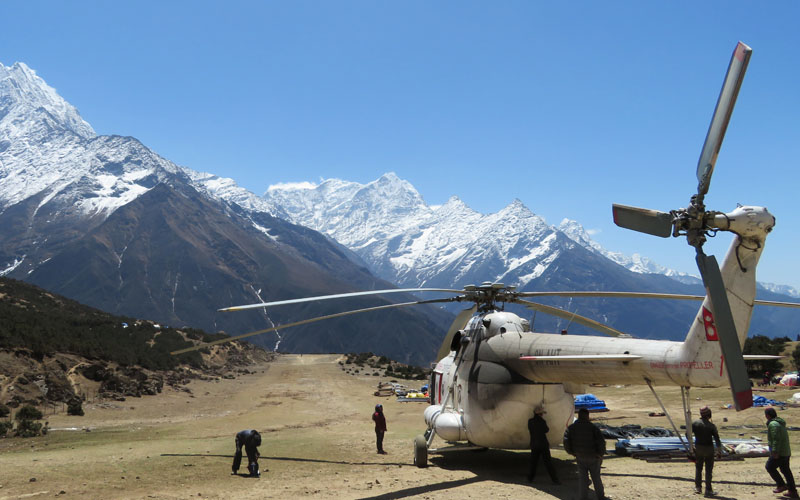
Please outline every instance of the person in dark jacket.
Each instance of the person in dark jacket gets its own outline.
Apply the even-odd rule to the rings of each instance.
[[[575,456],[579,471],[578,498],[582,500],[588,500],[589,484],[588,475],[591,475],[591,480],[594,484],[597,500],[607,500],[600,473],[602,462],[602,458],[605,453],[605,441],[600,430],[590,421],[588,409],[583,408],[578,411],[578,419],[567,428],[564,437],[564,449],[570,454]]]
[[[383,413],[383,408],[381,404],[377,404],[375,407],[375,411],[372,416],[372,420],[374,421],[375,425],[377,452],[379,454],[386,454],[383,448],[383,441],[384,435],[387,429],[385,417]]]
[[[790,460],[791,452],[788,434],[785,421],[778,416],[774,408],[770,407],[765,409],[765,415],[767,419],[767,429],[770,454],[766,464],[766,469],[776,483],[776,487],[772,492],[777,493],[787,492],[783,495],[786,498],[800,498],[798,494],[793,476],[790,467]],[[782,472],[784,477],[780,477]]]
[[[528,480],[530,483],[534,480],[539,459],[540,456],[544,464],[551,479],[554,484],[560,484],[554,467],[552,463],[549,444],[547,437],[549,431],[549,427],[542,416],[545,412],[541,406],[537,406],[534,411],[534,416],[528,420],[528,428],[530,435],[530,446],[531,450]]]
[[[242,461],[242,447],[244,447],[248,460],[248,470],[250,477],[260,477],[260,472],[258,464],[258,459],[260,455],[257,448],[261,445],[261,435],[255,430],[243,430],[236,434],[235,441],[236,450],[232,467],[232,474],[237,474]]]
[[[695,420],[692,424],[692,432],[695,437],[694,453],[695,457],[695,490],[698,494],[702,492],[702,474],[703,468],[705,465],[705,496],[709,497],[717,495],[712,486],[712,478],[715,456],[719,456],[722,447],[717,428],[710,420],[712,415],[712,411],[707,405],[700,409],[700,419]]]

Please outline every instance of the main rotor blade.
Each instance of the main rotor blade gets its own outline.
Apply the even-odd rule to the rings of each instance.
[[[699,160],[697,169],[698,189],[698,194],[701,198],[707,193],[716,161],[743,79],[752,53],[752,49],[740,41],[734,50],[709,128]]]
[[[450,348],[456,332],[464,328],[468,321],[477,310],[477,304],[471,308],[463,310],[459,313],[450,327],[438,351],[436,361],[440,360],[447,356],[451,350]]]
[[[751,407],[753,403],[751,386],[744,361],[740,344],[721,272],[714,256],[707,256],[698,248],[696,260],[713,309],[713,314],[708,315],[704,308],[703,319],[707,330],[712,329],[716,330],[725,364],[736,410],[739,411]]]
[[[391,289],[356,292],[312,297],[308,297],[278,301],[238,306],[234,306],[220,309],[218,311],[223,312],[238,311],[256,308],[300,303],[313,301],[335,299],[393,293],[435,292],[461,294],[464,290],[425,288],[412,288],[408,289]]]
[[[673,218],[671,214],[653,210],[616,204],[612,204],[613,217],[615,224],[621,227],[661,237],[668,237],[672,234],[673,222]]]
[[[755,300],[754,303],[756,305],[760,305],[780,307],[796,308],[800,308],[800,303],[785,302],[773,301],[759,300]]]
[[[683,300],[702,300],[705,296],[679,294],[640,292],[591,291],[567,291],[549,292],[546,291],[542,292],[519,292],[518,296],[523,297],[554,296],[580,298],[635,298],[658,299]]]
[[[524,300],[516,300],[515,303],[522,304],[531,309],[575,322],[582,325],[596,330],[611,336],[626,336],[626,334],[613,328],[575,313],[571,313],[558,308]]]
[[[640,292],[589,291],[568,291],[546,292],[518,292],[516,296],[523,297],[552,296],[578,298],[633,298],[699,301],[705,299],[706,296],[698,295]],[[754,305],[794,308],[800,308],[800,303],[762,300],[754,300]]]
[[[456,300],[453,298],[448,298],[444,299],[435,299],[420,301],[401,303],[396,303],[355,310],[347,311],[303,320],[235,336],[233,336],[188,348],[172,351],[170,355],[177,355],[203,349],[212,346],[261,334],[292,327],[340,317],[372,311],[376,311],[407,306],[433,303],[450,302]]]

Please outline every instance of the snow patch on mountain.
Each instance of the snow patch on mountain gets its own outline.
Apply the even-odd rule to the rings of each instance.
[[[214,174],[194,171],[187,168],[183,168],[184,174],[188,176],[193,187],[213,199],[223,200],[234,203],[247,210],[265,213],[276,216],[273,205],[264,201],[263,199],[239,185],[231,178],[220,177]]]
[[[26,256],[24,255],[19,258],[17,258],[4,269],[0,270],[0,276],[4,276],[12,272],[24,261]]]
[[[65,129],[86,140],[97,135],[95,131],[80,115],[77,109],[66,101],[33,70],[23,63],[18,62],[9,67],[0,64],[0,107],[3,111],[0,115],[0,142],[21,137],[42,137],[46,132],[61,129]],[[38,120],[29,120],[31,114],[37,116]]]
[[[758,282],[758,286],[771,292],[790,296],[796,298],[800,298],[800,291],[793,287],[787,285],[783,285],[771,283]]]
[[[680,272],[667,268],[656,263],[651,260],[636,253],[630,256],[618,252],[614,252],[607,250],[601,245],[592,239],[588,233],[581,224],[576,221],[565,218],[561,222],[558,227],[559,230],[571,239],[585,248],[598,254],[606,257],[618,264],[634,272],[642,274],[648,273],[655,274],[662,274],[687,283],[696,283],[700,278],[696,276]]]
[[[0,211],[34,196],[39,196],[37,211],[46,206],[54,207],[50,213],[106,217],[115,210],[140,196],[158,183],[180,174],[181,168],[154,153],[134,138],[117,136],[98,136],[89,124],[82,119],[78,111],[23,63],[17,63],[10,67],[0,65]]]
[[[309,190],[313,189],[318,186],[312,182],[304,181],[303,182],[287,183],[281,183],[274,185],[268,187],[268,191],[273,190],[291,191],[292,190]]]
[[[332,178],[315,185],[270,186],[263,197],[277,212],[282,212],[293,222],[325,233],[357,253],[380,276],[403,286],[449,286],[464,285],[471,281],[490,279],[497,281],[507,278],[523,286],[543,273],[558,254],[554,229],[540,217],[532,213],[520,200],[516,200],[497,213],[485,215],[476,212],[454,195],[442,206],[430,207],[411,184],[391,172],[366,185]]]

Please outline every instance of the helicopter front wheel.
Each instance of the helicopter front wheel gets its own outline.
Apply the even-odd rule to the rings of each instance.
[[[420,468],[424,468],[427,467],[427,459],[428,451],[427,442],[426,438],[422,435],[418,435],[414,441],[414,465]]]

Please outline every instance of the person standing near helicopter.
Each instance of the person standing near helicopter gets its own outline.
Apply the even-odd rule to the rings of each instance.
[[[383,413],[383,408],[381,404],[377,404],[375,407],[375,411],[372,416],[372,420],[375,422],[375,426],[377,453],[380,454],[386,454],[383,448],[383,441],[384,435],[387,429],[385,417]]]
[[[777,416],[776,410],[772,407],[765,408],[765,415],[767,422],[768,440],[770,455],[766,464],[766,469],[776,484],[776,488],[772,491],[775,493],[784,493],[783,497],[788,498],[800,498],[797,491],[796,486],[790,466],[791,449],[786,424],[784,420]],[[780,477],[782,473],[785,477]]]
[[[720,451],[722,447],[721,441],[715,424],[710,421],[712,415],[712,411],[707,405],[699,409],[700,418],[692,423],[692,432],[695,437],[694,453],[695,457],[695,492],[698,494],[702,492],[702,471],[705,466],[705,496],[710,497],[717,495],[712,486],[712,477],[715,458],[720,456]]]
[[[597,500],[607,500],[601,477],[601,467],[605,450],[605,440],[600,430],[589,418],[589,411],[585,408],[580,408],[577,420],[567,428],[564,437],[564,450],[576,457],[579,477],[578,484],[578,500],[587,500],[589,491],[589,475],[594,486]]]
[[[550,448],[547,436],[549,429],[546,422],[542,416],[545,412],[541,406],[537,406],[534,411],[534,416],[528,420],[528,427],[530,435],[530,445],[531,449],[529,474],[527,480],[533,483],[539,459],[541,457],[553,483],[560,484],[554,467],[551,460]]]

